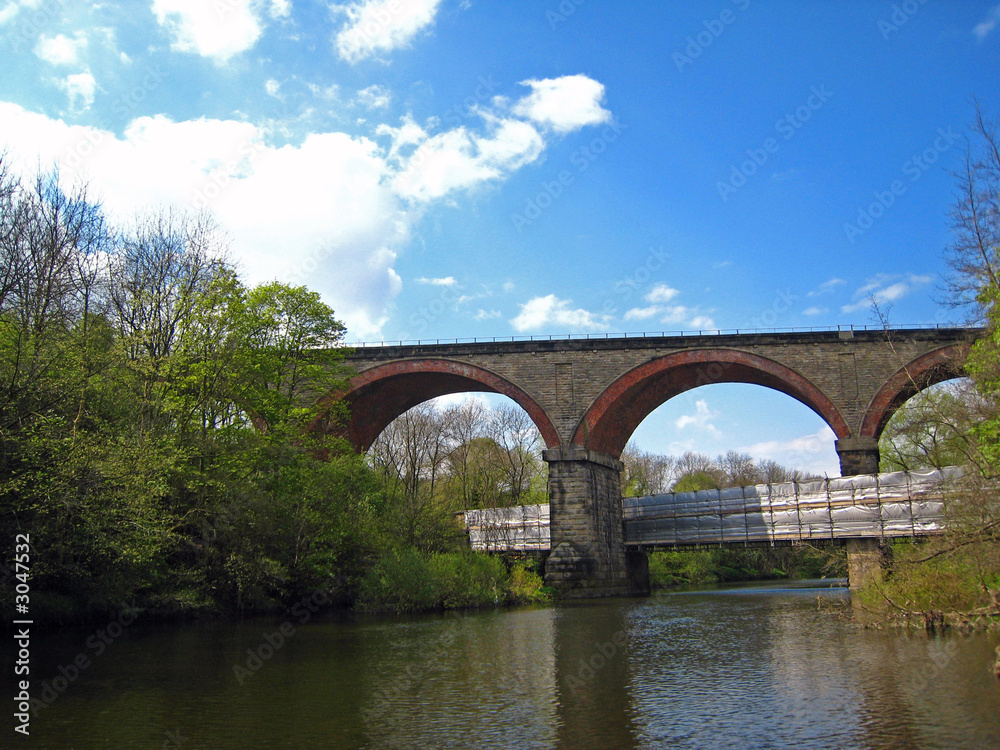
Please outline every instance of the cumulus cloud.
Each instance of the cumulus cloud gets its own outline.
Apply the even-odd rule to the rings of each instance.
[[[547,138],[532,123],[512,116],[506,103],[479,114],[483,126],[473,130],[471,122],[439,133],[433,120],[422,126],[406,115],[397,127],[378,126],[375,139],[338,132],[313,133],[297,144],[272,145],[273,130],[245,121],[210,119],[175,121],[163,115],[135,118],[120,135],[105,130],[75,126],[0,101],[0,129],[11,149],[17,148],[28,164],[57,163],[66,181],[85,180],[117,219],[161,204],[210,209],[233,239],[233,252],[252,283],[272,279],[307,285],[322,293],[357,338],[377,338],[403,282],[394,269],[397,252],[410,241],[413,228],[430,202],[501,179],[541,157]],[[606,328],[611,317],[571,308],[568,302],[551,295],[527,302],[512,323],[521,331],[550,324],[575,330]],[[60,82],[75,108],[91,105],[97,86],[90,73],[78,73]],[[271,79],[263,85],[272,96],[282,96],[279,84]],[[159,7],[181,7],[179,0],[157,0]],[[445,286],[451,277],[426,281]]]
[[[153,0],[153,11],[159,24],[166,29],[172,38],[171,48],[178,51],[195,53],[222,63],[227,62],[230,58],[253,47],[261,35],[262,28],[252,0],[227,0],[221,3],[202,0]],[[272,4],[272,10],[283,7],[280,2],[276,5]]]
[[[670,287],[665,284],[656,284],[650,292],[645,295],[645,300],[652,303],[666,303],[670,301],[679,294],[678,290]]]
[[[409,122],[398,131],[390,153],[399,156],[401,168],[393,179],[393,187],[398,194],[415,202],[427,202],[441,197],[455,190],[466,189],[481,183],[502,178],[508,173],[536,160],[542,154],[545,144],[540,134],[528,123],[513,119],[505,119],[493,123],[489,133],[483,135],[461,127],[429,136],[418,127]],[[409,155],[404,158],[402,147],[419,143]]]
[[[521,82],[533,91],[514,105],[512,110],[514,114],[531,120],[545,127],[549,127],[558,133],[566,133],[588,125],[594,125],[610,121],[612,113],[601,106],[605,93],[604,85],[584,75],[577,74],[553,79],[528,80]]]
[[[271,17],[275,19],[288,18],[291,13],[291,0],[270,0],[268,10]]]
[[[904,297],[914,290],[927,285],[932,281],[932,277],[927,275],[916,275],[911,273],[905,276],[898,274],[879,274],[871,278],[853,294],[854,302],[841,306],[841,313],[855,312],[870,307],[873,303],[881,305],[895,301]]]
[[[75,65],[79,63],[81,54],[87,47],[88,41],[84,34],[78,33],[71,38],[61,34],[51,37],[41,35],[34,49],[35,55],[40,59],[52,65]]]
[[[612,319],[608,315],[595,314],[582,308],[572,308],[572,300],[563,300],[552,294],[544,296],[537,296],[520,306],[520,313],[510,321],[515,330],[522,332],[551,328],[557,326],[566,331],[591,331],[606,329]]]
[[[839,287],[846,284],[846,281],[840,278],[835,277],[828,280],[819,285],[817,289],[812,290],[807,293],[808,298],[834,292]]]
[[[433,23],[441,0],[365,0],[354,4],[333,6],[333,12],[347,17],[347,22],[336,35],[334,42],[339,56],[347,62],[356,63],[364,59],[407,46],[416,35]]]
[[[0,26],[14,19],[23,8],[29,10],[37,8],[42,4],[43,0],[9,0],[0,10]]]
[[[773,460],[782,465],[803,470],[810,473],[822,476],[840,476],[839,462],[834,443],[837,435],[825,424],[818,432],[787,440],[763,441],[739,448],[738,450],[749,454],[758,460],[763,459]]]
[[[990,10],[986,18],[974,27],[972,33],[976,37],[977,41],[982,42],[996,27],[1000,19],[1000,5],[996,5]]]
[[[812,306],[802,311],[802,314],[808,316],[815,316],[823,314],[829,312],[829,308],[814,306]]]
[[[681,324],[693,329],[712,329],[716,326],[713,319],[700,311],[699,307],[691,307],[680,304],[667,304],[680,294],[678,290],[661,283],[656,285],[644,296],[644,300],[652,304],[646,306],[629,309],[624,315],[625,321],[645,321],[654,319],[658,322],[664,324]]]
[[[57,86],[67,93],[70,109],[75,111],[88,109],[93,103],[97,86],[94,76],[88,71],[71,74],[62,79],[56,81]]]
[[[719,436],[720,432],[711,421],[719,416],[718,412],[713,411],[709,408],[706,399],[700,399],[695,402],[695,414],[683,415],[675,420],[675,426],[679,431],[688,428],[694,428],[711,434],[715,436]]]
[[[116,221],[128,221],[134,213],[162,205],[210,208],[233,240],[233,255],[252,284],[274,279],[308,286],[320,292],[347,324],[352,338],[378,337],[387,319],[387,309],[402,287],[394,266],[398,249],[408,240],[415,216],[408,212],[385,181],[386,164],[375,142],[338,133],[311,135],[300,146],[267,146],[264,132],[252,124],[230,120],[173,121],[163,116],[137,118],[119,135],[94,128],[71,125],[0,102],[0,128],[26,170],[39,162],[58,164],[66,184],[84,179]]]
[[[357,102],[363,107],[370,110],[384,109],[389,105],[391,97],[389,91],[384,87],[373,84],[357,92]]]
[[[416,283],[426,284],[449,287],[458,284],[455,278],[451,276],[441,278],[429,278],[423,277],[415,279]]]

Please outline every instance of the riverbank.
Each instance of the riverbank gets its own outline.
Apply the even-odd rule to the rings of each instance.
[[[963,631],[1000,629],[1000,548],[992,541],[958,541],[950,536],[921,542],[899,541],[885,549],[886,566],[882,577],[875,577],[857,592],[855,608],[864,615],[863,621],[871,627],[886,627],[917,628],[935,632],[951,628]]]
[[[756,547],[734,548],[729,547],[692,551],[657,550],[648,554],[651,589],[666,589],[683,586],[730,582],[782,579],[837,578],[847,575],[846,554],[842,548],[826,550],[810,547]]]

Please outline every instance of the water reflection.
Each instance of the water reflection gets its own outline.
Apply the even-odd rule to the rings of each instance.
[[[817,611],[817,596],[827,603],[843,600],[844,591],[784,585],[669,594],[636,600],[614,600],[515,610],[389,619],[334,618],[287,624],[294,631],[283,634],[281,621],[132,626],[32,722],[32,747],[314,748],[550,748],[769,747],[1000,747],[1000,686],[989,671],[996,635],[929,637],[861,629],[828,611]],[[41,680],[55,675],[83,649],[90,632],[47,635],[34,667]]]

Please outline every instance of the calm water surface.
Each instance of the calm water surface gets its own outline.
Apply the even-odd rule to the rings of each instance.
[[[1000,748],[1000,685],[989,670],[998,635],[934,637],[860,630],[831,611],[844,602],[847,593],[824,582],[732,587],[539,608],[395,619],[290,619],[294,632],[276,649],[279,620],[130,627],[99,656],[86,643],[93,630],[51,634],[34,641],[36,676],[54,677],[82,651],[92,663],[33,723],[31,747],[60,748],[597,748]],[[257,662],[247,650],[266,657]]]

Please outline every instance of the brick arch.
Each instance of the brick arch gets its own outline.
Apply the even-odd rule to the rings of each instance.
[[[682,351],[652,360],[630,370],[609,386],[588,409],[575,430],[573,443],[601,453],[618,456],[637,427],[653,410],[671,398],[693,388],[714,383],[745,383],[765,386],[790,395],[815,411],[833,430],[839,438],[849,437],[851,431],[834,403],[805,377],[790,368],[775,361],[740,350],[720,349]]]
[[[367,450],[383,430],[397,417],[419,403],[443,395],[473,391],[498,393],[509,397],[524,409],[539,430],[547,448],[557,447],[561,442],[550,418],[532,397],[519,387],[489,370],[465,363],[444,359],[406,360],[390,362],[364,370],[351,380],[349,389],[340,396],[350,407],[347,435],[354,446],[361,450]]]
[[[919,392],[937,383],[964,376],[964,360],[968,352],[968,347],[960,344],[949,346],[921,355],[895,372],[881,388],[867,407],[860,432],[861,437],[879,438],[890,418],[903,403]]]

